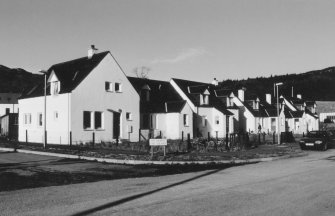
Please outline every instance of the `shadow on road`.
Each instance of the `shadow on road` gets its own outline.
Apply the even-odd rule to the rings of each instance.
[[[122,204],[139,198],[156,193],[157,192],[171,188],[180,185],[187,183],[206,176],[216,173],[224,169],[228,168],[230,167],[225,168],[213,170],[197,176],[178,182],[169,185],[153,190],[135,195],[130,196],[119,200],[108,203],[86,210],[74,214],[71,216],[83,216],[87,215],[103,210]]]

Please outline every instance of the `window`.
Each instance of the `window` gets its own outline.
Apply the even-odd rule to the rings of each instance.
[[[298,130],[299,128],[299,119],[294,119],[294,126],[295,130]]]
[[[150,115],[150,129],[156,129],[157,127],[157,122],[158,124],[157,120],[156,115]]]
[[[10,108],[6,108],[5,113],[8,114],[10,113]]]
[[[91,119],[92,112],[88,111],[84,111],[83,114],[83,125],[84,129],[92,129],[92,117]]]
[[[203,95],[203,103],[207,105],[209,104],[209,99],[208,95]]]
[[[60,89],[60,82],[59,81],[55,81],[51,83],[51,89],[50,90],[52,95],[55,95],[59,93]]]
[[[30,113],[26,113],[25,115],[24,113],[24,124],[31,124],[31,114]]]
[[[184,126],[189,126],[189,118],[188,114],[184,114],[183,117]]]
[[[131,121],[132,119],[132,114],[130,112],[126,112],[126,120]]]
[[[38,120],[37,118],[38,126],[43,126],[43,117],[42,113],[38,113],[37,116]]]
[[[58,111],[55,111],[54,114],[54,120],[58,120],[59,116]]]
[[[95,129],[101,129],[105,128],[103,126],[103,112],[95,112],[94,115],[94,121]]]
[[[276,119],[275,118],[271,118],[271,131],[276,131]]]
[[[111,82],[105,82],[105,90],[109,92],[113,92],[113,83]]]
[[[120,83],[115,83],[115,92],[122,92],[122,84]]]
[[[219,116],[215,116],[215,124],[219,125],[220,121],[219,120]]]
[[[202,124],[204,127],[207,126],[207,117],[206,116],[202,116]]]

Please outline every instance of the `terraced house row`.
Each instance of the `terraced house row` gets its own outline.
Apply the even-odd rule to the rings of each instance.
[[[168,82],[127,76],[112,54],[108,51],[97,53],[93,47],[89,51],[87,56],[73,60],[53,65],[46,71],[46,102],[44,98],[44,83],[39,84],[24,92],[18,100],[18,137],[19,141],[36,142],[43,142],[44,132],[44,114],[45,116],[47,142],[55,144],[76,144],[92,142],[113,142],[121,140],[138,141],[141,137],[146,138],[162,137],[169,139],[183,139],[187,136],[194,137],[209,136],[216,137],[225,137],[229,134],[243,131],[253,133],[270,133],[277,132],[279,126],[281,131],[289,131],[300,134],[309,130],[318,130],[318,118],[315,112],[316,103],[312,101],[304,101],[301,96],[291,97],[280,96],[279,105],[272,94],[257,95],[251,94],[251,89],[227,89],[219,85],[216,79],[209,83],[197,82],[173,78]],[[46,106],[46,115],[44,111],[44,102]],[[279,117],[277,111],[277,105],[279,106]]]

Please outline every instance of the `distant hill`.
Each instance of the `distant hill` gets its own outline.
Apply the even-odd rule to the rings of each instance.
[[[292,93],[292,85],[294,88],[294,95],[302,94],[302,98],[308,100],[331,101],[335,101],[335,67],[330,67],[321,70],[317,70],[299,74],[290,74],[277,76],[273,76],[266,78],[262,77],[252,78],[240,80],[224,80],[218,84],[225,88],[235,89],[243,87],[246,87],[248,91],[259,95],[263,97],[265,93],[273,93],[273,83],[283,82],[283,84],[280,88],[280,93],[290,97]]]
[[[10,92],[17,93],[21,93],[24,89],[29,88],[36,84],[37,83],[43,82],[43,75],[34,74],[26,71],[24,69],[16,68],[9,68],[5,66],[1,65],[0,66],[0,93]]]

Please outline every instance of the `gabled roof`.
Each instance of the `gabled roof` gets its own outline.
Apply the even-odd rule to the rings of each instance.
[[[105,57],[110,51],[106,51],[100,53],[94,54],[92,58],[84,57],[60,63],[53,65],[49,68],[47,72],[48,78],[53,71],[59,80],[61,85],[59,94],[72,92]],[[26,91],[22,94],[21,99],[24,98],[36,97],[44,95],[44,83],[41,83]],[[47,94],[50,95],[49,87],[49,83],[47,86]]]
[[[305,104],[306,102],[306,106],[312,106],[316,105],[316,102],[314,101],[306,101]]]
[[[234,95],[233,90],[225,89],[218,89],[214,90],[217,96],[220,97],[230,97]]]
[[[234,114],[229,111],[228,111],[226,106],[217,96],[216,98],[215,90],[217,90],[215,86],[211,84],[192,81],[173,78],[172,79],[179,87],[183,92],[195,106],[200,107],[204,107],[215,108],[221,112],[226,115],[232,115]],[[200,104],[200,99],[199,95],[204,93],[206,90],[210,93],[209,98],[209,104]]]
[[[170,113],[181,112],[184,107],[186,103],[170,84],[169,82],[156,80],[144,79],[145,78],[128,77],[128,79],[135,89],[140,96],[142,92],[140,91],[145,90],[149,91],[150,97],[150,101],[142,101],[141,99],[140,106],[140,113]]]
[[[301,118],[303,116],[304,112],[302,111],[292,111],[288,109],[285,109],[284,112],[285,118]]]
[[[306,106],[305,110],[306,114],[308,114],[315,118],[316,120],[318,117],[316,113],[312,113]]]

